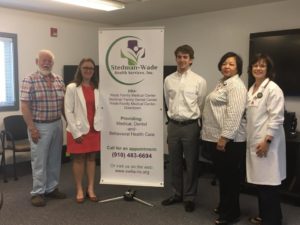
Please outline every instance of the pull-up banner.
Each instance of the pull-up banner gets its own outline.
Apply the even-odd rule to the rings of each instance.
[[[101,152],[101,173],[100,184],[108,184],[161,187],[164,185],[163,166],[163,64],[164,42],[164,32],[163,28],[123,28],[121,29],[107,29],[99,31],[100,98],[100,104],[102,111]]]

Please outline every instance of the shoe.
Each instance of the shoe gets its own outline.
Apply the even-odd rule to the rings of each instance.
[[[85,199],[83,198],[76,198],[76,202],[80,204],[84,202]]]
[[[182,202],[182,197],[175,195],[170,197],[169,198],[162,201],[161,204],[165,206],[171,205],[173,204]]]
[[[53,189],[55,190],[51,192],[46,194],[45,196],[50,198],[59,199],[64,199],[66,198],[66,194],[63,193],[58,190],[58,188],[55,188],[57,189]]]
[[[36,207],[42,207],[46,205],[46,203],[45,199],[43,195],[34,195],[36,196],[32,196],[31,199],[31,204]]]
[[[88,199],[92,202],[98,202],[98,198],[95,196],[90,196],[88,192],[86,192],[86,195],[87,199]]]
[[[192,201],[185,201],[184,203],[184,207],[186,212],[193,212],[195,208],[195,203]]]
[[[225,219],[221,219],[219,218],[215,220],[215,225],[227,225],[230,223]]]
[[[220,212],[219,207],[215,208],[213,210],[214,213],[219,214],[220,214]]]
[[[248,219],[250,223],[259,225],[262,224],[262,217],[261,219],[258,215],[257,217],[251,217]]]
[[[227,225],[232,224],[238,222],[240,218],[238,216],[237,218],[231,219],[230,220],[226,219],[219,218],[215,220],[215,225]]]

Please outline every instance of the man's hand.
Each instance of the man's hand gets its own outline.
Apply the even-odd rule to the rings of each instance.
[[[37,143],[40,138],[40,134],[38,129],[35,127],[31,127],[33,128],[29,128],[29,133],[30,131],[32,141],[35,143]]]

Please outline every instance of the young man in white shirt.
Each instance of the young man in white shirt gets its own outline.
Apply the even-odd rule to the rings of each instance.
[[[164,84],[164,91],[167,108],[168,121],[168,142],[169,154],[171,165],[171,180],[174,193],[171,197],[162,201],[162,205],[169,205],[181,202],[184,202],[185,211],[190,212],[194,211],[197,191],[198,176],[197,172],[198,156],[198,146],[200,131],[199,120],[201,116],[201,111],[207,88],[206,80],[199,75],[191,71],[190,67],[191,67],[194,57],[194,51],[192,47],[188,45],[184,45],[179,47],[175,50],[175,54],[177,66],[177,71],[166,78]],[[186,162],[186,179],[183,179],[183,158]]]

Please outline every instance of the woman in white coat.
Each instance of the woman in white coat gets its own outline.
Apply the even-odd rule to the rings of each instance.
[[[94,191],[95,162],[96,154],[99,154],[100,148],[100,119],[99,96],[98,83],[99,77],[97,72],[95,69],[95,64],[93,60],[89,58],[84,58],[80,62],[76,72],[74,81],[67,86],[65,97],[65,114],[67,121],[67,152],[72,153],[73,163],[73,172],[75,180],[77,193],[76,196],[76,202],[80,203],[84,202],[85,196],[91,201],[96,202],[98,201]],[[85,194],[82,183],[85,169],[86,164],[86,170],[88,183]]]
[[[248,92],[247,111],[247,153],[246,158],[247,180],[248,182],[256,185],[258,192],[259,216],[248,219],[253,223],[267,225],[281,225],[282,215],[278,190],[282,180],[286,178],[286,156],[285,135],[283,126],[284,116],[284,96],[282,91],[278,85],[272,81],[274,74],[273,63],[269,56],[262,54],[257,54],[251,62],[248,70],[249,76],[253,76],[255,80],[254,84],[250,88]]]

